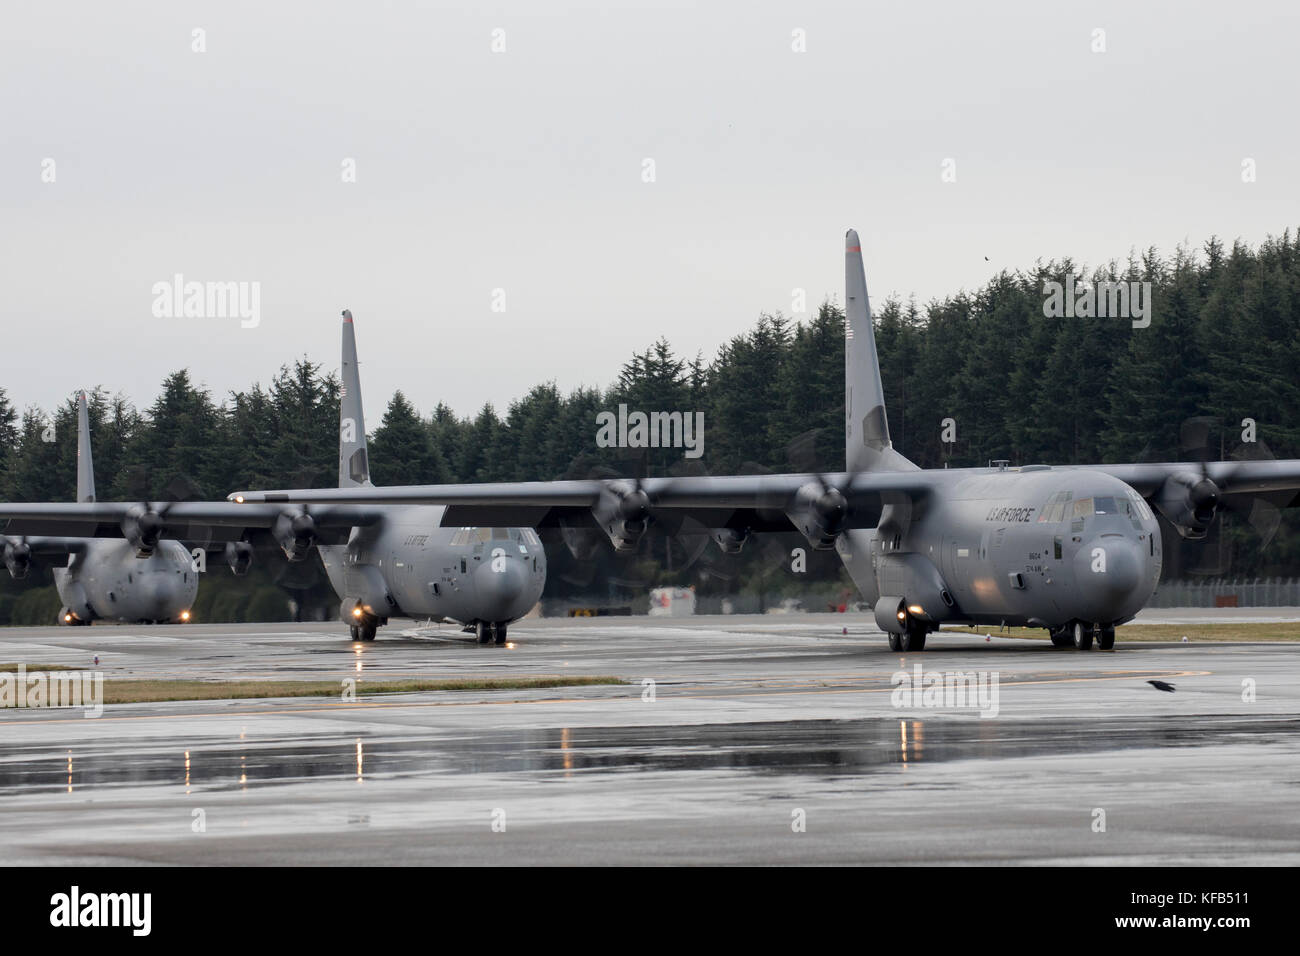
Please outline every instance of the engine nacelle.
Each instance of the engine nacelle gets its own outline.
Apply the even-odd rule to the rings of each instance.
[[[1154,498],[1154,502],[1159,511],[1172,523],[1182,537],[1195,540],[1204,538],[1216,514],[1220,496],[1219,488],[1210,478],[1194,473],[1182,472],[1168,476]]]
[[[121,521],[122,534],[135,548],[138,557],[144,558],[152,555],[165,528],[165,518],[147,505],[136,505],[129,509]]]
[[[631,482],[615,481],[606,485],[592,511],[593,517],[608,536],[616,551],[624,552],[634,550],[648,528],[651,509],[649,499],[645,492]]]
[[[250,567],[253,559],[253,546],[247,542],[240,541],[236,542],[227,542],[224,548],[223,556],[225,561],[235,575],[240,576],[246,574]]]
[[[277,517],[272,529],[273,535],[290,561],[301,561],[307,557],[318,538],[318,530],[314,517],[304,512],[285,512]]]
[[[30,546],[24,541],[15,542],[6,540],[3,545],[3,560],[6,568],[14,579],[22,579],[26,577],[31,569],[32,559]]]
[[[840,491],[817,482],[811,482],[802,486],[796,493],[793,504],[787,512],[787,516],[815,550],[828,550],[834,547],[837,537],[846,528],[849,511],[848,502]]]

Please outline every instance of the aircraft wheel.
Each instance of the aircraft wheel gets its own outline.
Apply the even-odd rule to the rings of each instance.
[[[888,632],[888,642],[890,650],[896,652],[902,650],[901,635],[893,632]]]
[[[916,627],[911,627],[902,635],[900,635],[900,649],[904,652],[919,652],[924,650],[925,646],[927,633],[925,629]]]
[[[499,622],[493,628],[494,632],[495,642],[498,645],[504,645],[507,641],[507,636],[508,622]]]
[[[356,624],[350,625],[350,637],[353,642],[361,640],[360,633],[360,628]]]
[[[373,620],[369,620],[362,623],[359,627],[360,635],[360,640],[368,642],[372,642],[376,639],[378,622]]]
[[[1113,650],[1115,639],[1115,628],[1112,626],[1100,626],[1097,632],[1097,647],[1101,650]]]
[[[1068,628],[1063,627],[1059,630],[1050,632],[1050,636],[1052,644],[1057,647],[1069,647],[1073,646],[1073,636]]]
[[[476,625],[477,642],[481,645],[488,644],[493,641],[492,626],[488,623],[480,620]]]
[[[1076,649],[1085,651],[1092,649],[1093,639],[1093,627],[1082,622],[1075,622],[1073,629],[1073,644]]]

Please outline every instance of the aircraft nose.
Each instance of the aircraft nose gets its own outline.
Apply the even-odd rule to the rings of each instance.
[[[1102,536],[1094,539],[1078,553],[1077,579],[1084,594],[1104,608],[1112,609],[1112,618],[1129,611],[1128,604],[1143,587],[1146,577],[1146,569],[1142,556],[1135,543],[1119,536]],[[1098,619],[1108,617],[1103,614]]]
[[[514,615],[513,606],[524,593],[527,583],[527,575],[521,562],[507,555],[487,558],[475,573],[475,581],[479,597],[499,615],[496,619],[505,619]]]

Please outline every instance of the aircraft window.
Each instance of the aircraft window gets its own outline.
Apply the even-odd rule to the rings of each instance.
[[[1095,514],[1117,514],[1119,511],[1116,505],[1116,499],[1112,496],[1099,496],[1094,499]]]
[[[492,528],[492,540],[505,541],[510,540],[509,531],[507,528]]]
[[[1145,500],[1134,492],[1130,492],[1130,498],[1136,509],[1138,515],[1144,520],[1151,520],[1152,514]]]
[[[1093,498],[1085,498],[1074,501],[1073,517],[1077,519],[1087,517],[1093,514]]]
[[[1072,492],[1065,491],[1057,493],[1041,511],[1038,521],[1045,523],[1056,523],[1064,518],[1068,504],[1072,497]]]
[[[481,542],[486,542],[490,540],[492,535],[492,529],[488,528],[476,528],[476,539]]]

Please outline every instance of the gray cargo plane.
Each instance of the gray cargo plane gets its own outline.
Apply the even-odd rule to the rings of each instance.
[[[14,578],[25,578],[35,555],[66,559],[66,565],[52,568],[57,591],[63,603],[57,622],[68,625],[87,625],[96,619],[136,623],[188,623],[198,586],[198,573],[193,569],[190,551],[174,540],[160,540],[142,549],[121,538],[38,536],[3,537],[4,564]],[[77,501],[92,504],[96,499],[86,393],[78,392]]]
[[[353,639],[374,640],[377,625],[394,616],[456,621],[475,630],[479,643],[506,643],[508,624],[524,615],[538,602],[545,583],[547,557],[534,529],[517,527],[443,527],[443,507],[423,505],[394,505],[384,508],[382,520],[369,528],[357,528],[345,544],[319,546],[322,560],[335,592],[343,596],[342,617],[351,625]],[[339,489],[371,489],[353,318],[349,310],[342,313],[342,384],[340,410]]]
[[[33,553],[48,551],[65,538],[28,537],[63,531],[83,536],[69,547],[103,549],[117,556],[119,576],[144,586],[139,569],[179,552],[189,572],[188,545],[221,550],[233,572],[242,573],[250,566],[255,541],[269,534],[291,561],[305,560],[317,546],[331,584],[341,598],[340,613],[354,640],[374,641],[378,627],[394,616],[458,622],[476,633],[479,643],[506,643],[509,623],[526,614],[538,601],[545,583],[546,557],[539,537],[531,527],[449,527],[442,506],[373,503],[363,506],[335,505],[305,506],[286,495],[270,495],[258,506],[214,502],[97,503],[92,492],[76,504],[0,504],[0,530],[5,536],[5,564],[24,573]],[[339,491],[361,493],[379,490],[370,481],[353,320],[350,312],[342,313],[342,390],[340,404]],[[185,578],[193,600],[194,573]]]
[[[1249,506],[1256,495],[1279,493],[1282,507],[1300,503],[1300,461],[1182,462],[1053,467],[1037,466],[921,470],[892,447],[858,236],[852,230],[846,236],[846,473],[628,479],[245,492],[230,496],[234,501],[371,506],[377,502],[444,505],[446,525],[508,524],[533,527],[594,525],[602,530],[617,551],[632,550],[654,522],[675,528],[688,516],[708,527],[721,550],[735,553],[753,533],[798,531],[816,549],[835,549],[895,651],[923,651],[927,635],[945,624],[1045,627],[1057,646],[1113,648],[1117,626],[1130,621],[1155,590],[1163,563],[1158,510],[1184,538],[1203,538],[1220,508]]]

